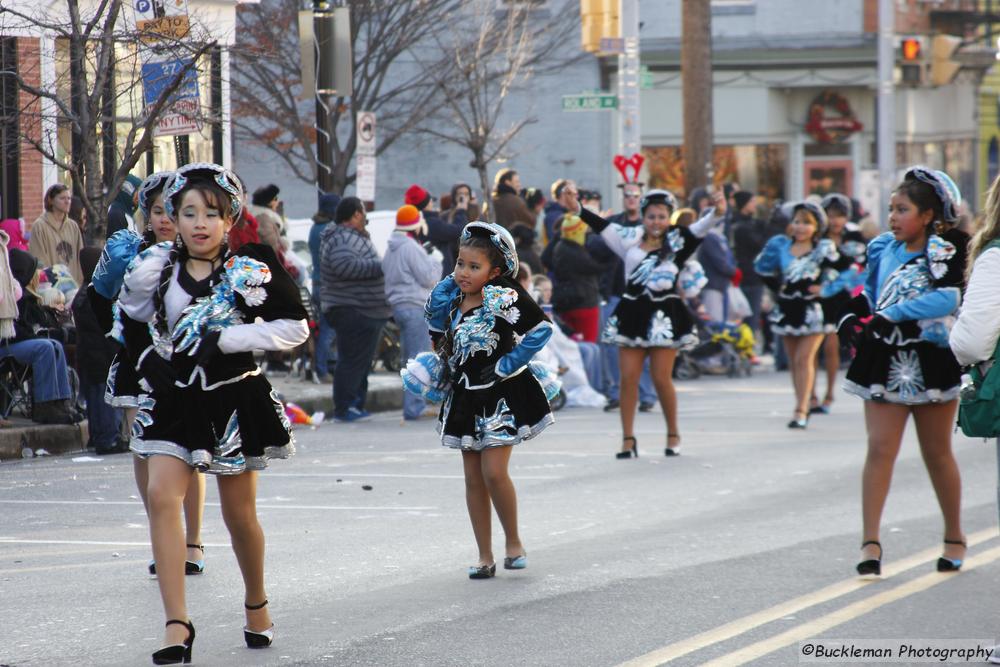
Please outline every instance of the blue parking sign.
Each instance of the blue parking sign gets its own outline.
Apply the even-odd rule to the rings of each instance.
[[[142,76],[145,106],[149,107],[157,102],[180,71],[191,63],[190,59],[175,59],[171,60],[146,62],[142,66]],[[191,67],[185,72],[182,83],[172,96],[173,101],[184,99],[199,99],[198,73],[196,68]]]

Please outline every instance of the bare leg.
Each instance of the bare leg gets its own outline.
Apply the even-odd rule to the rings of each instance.
[[[466,498],[468,511],[479,553],[478,566],[490,565],[494,564],[491,539],[492,519],[490,499],[490,494],[483,476],[483,452],[462,451],[466,491]]]
[[[960,472],[951,447],[951,432],[955,419],[957,400],[941,404],[930,404],[914,407],[913,412],[922,455],[942,511],[944,522],[944,539],[960,541],[965,541],[961,526],[961,481]],[[960,545],[945,544],[944,549],[945,558],[959,559],[963,558],[966,548]]]
[[[256,490],[257,472],[247,471],[237,475],[217,477],[223,518],[231,537],[231,543],[242,574],[245,586],[245,604],[258,605],[267,599],[264,583],[265,538],[256,514]],[[272,625],[267,607],[257,610],[245,610],[248,629],[260,632],[269,629]]]
[[[188,620],[185,597],[184,582],[185,573],[184,566],[184,534],[180,516],[183,498],[194,470],[184,462],[172,456],[156,455],[148,458],[147,465],[149,479],[147,487],[151,538],[154,558],[157,563],[157,576],[166,619]],[[183,643],[188,634],[186,628],[175,624],[166,627],[164,645]]]
[[[809,406],[809,398],[814,384],[816,371],[815,358],[823,338],[819,333],[800,337],[793,346],[794,354],[790,353],[790,357],[795,357],[792,367],[796,394],[796,414],[804,416],[808,414]]]
[[[867,453],[862,480],[863,541],[878,541],[880,533],[880,521],[889,489],[895,461],[899,451],[906,423],[910,410],[908,406],[870,401],[865,401],[865,417],[868,436]],[[879,549],[872,544],[862,549],[862,561],[880,557]]]
[[[149,477],[147,460],[136,455],[133,455],[133,467],[137,488],[148,518],[149,515],[148,492],[148,483]]]
[[[823,339],[823,349],[827,382],[826,394],[823,400],[823,405],[828,406],[833,403],[836,387],[837,377],[839,372],[840,362],[840,346],[839,339],[836,334],[827,334]]]
[[[619,352],[620,387],[619,391],[620,405],[620,415],[623,437],[634,436],[634,422],[638,399],[638,392],[639,382],[646,353],[645,349],[620,347]],[[626,451],[632,447],[625,448],[623,440],[622,451]]]
[[[192,476],[184,498],[183,504],[185,521],[186,537],[186,544],[201,544],[201,530],[205,497],[205,474],[197,473]],[[187,560],[194,562],[203,559],[203,550],[187,547]]]
[[[799,381],[800,375],[796,372],[797,352],[802,337],[786,335],[781,338],[785,347],[789,373],[793,386],[793,392],[795,396],[795,407],[793,415],[793,419],[797,419],[804,416],[799,412],[798,401],[798,397],[800,393]]]
[[[525,553],[518,533],[516,492],[508,471],[509,461],[513,448],[512,446],[489,448],[483,451],[481,459],[482,475],[505,534],[505,556],[515,557]]]
[[[680,446],[680,433],[678,420],[676,391],[672,379],[672,373],[678,350],[667,348],[652,348],[650,351],[652,379],[657,392],[667,425],[668,436],[667,441],[668,448],[675,449]]]

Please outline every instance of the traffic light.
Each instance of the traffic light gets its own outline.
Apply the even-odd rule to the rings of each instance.
[[[905,37],[900,40],[899,56],[900,68],[900,79],[902,84],[917,85],[922,84],[924,65],[922,38],[918,37]]]
[[[933,36],[931,48],[930,80],[933,86],[946,85],[950,83],[961,68],[961,64],[952,58],[962,42],[961,38],[951,35],[941,35]]]
[[[584,51],[597,54],[601,52],[601,38],[617,38],[621,36],[619,15],[620,11],[620,0],[580,0],[581,28],[581,44]]]

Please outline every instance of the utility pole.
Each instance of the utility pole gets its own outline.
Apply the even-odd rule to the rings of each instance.
[[[682,0],[681,58],[684,143],[683,147],[685,187],[688,193],[696,187],[708,185],[708,174],[711,170],[713,141],[712,99],[713,85],[712,75],[711,14],[710,0]]]
[[[621,34],[624,45],[623,53],[619,57],[619,77],[618,81],[619,95],[619,116],[621,120],[619,154],[629,157],[641,152],[640,113],[639,75],[640,63],[639,32],[639,17],[638,0],[621,0],[620,13]]]
[[[333,15],[330,5],[326,0],[313,0],[314,37],[316,46],[315,69],[316,76],[315,95],[315,123],[316,137],[317,183],[318,194],[331,193],[334,187],[332,158],[330,146],[334,131],[333,116],[335,97],[328,88],[321,85],[328,75],[326,70],[332,67],[327,37],[332,34]]]
[[[894,83],[893,79],[895,58],[894,49],[895,30],[894,29],[895,9],[893,0],[879,0],[878,9],[878,47],[877,56],[878,76],[877,107],[877,156],[879,176],[879,221],[882,228],[887,228],[888,222],[884,213],[887,209],[896,176],[896,145]]]

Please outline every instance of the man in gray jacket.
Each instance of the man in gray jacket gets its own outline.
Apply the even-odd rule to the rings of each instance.
[[[335,225],[327,225],[321,236],[322,283],[320,297],[324,317],[335,331],[338,359],[334,372],[333,393],[335,421],[352,422],[371,417],[364,408],[367,392],[367,378],[382,330],[391,312],[385,297],[385,287],[381,261],[366,229],[367,219],[363,203],[356,196],[342,199],[335,212]]]
[[[424,306],[432,288],[436,285],[442,273],[442,254],[435,248],[430,254],[416,239],[418,234],[426,234],[426,224],[420,211],[414,205],[405,205],[398,209],[396,216],[396,227],[388,242],[388,247],[382,265],[385,281],[386,297],[392,309],[394,319],[400,330],[403,362],[414,357],[417,353],[431,350],[431,344],[427,325],[424,319]],[[415,420],[420,418],[426,406],[422,398],[404,390],[403,397],[403,416],[405,420]]]

